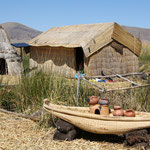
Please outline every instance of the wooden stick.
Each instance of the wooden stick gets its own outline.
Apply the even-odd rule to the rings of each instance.
[[[13,115],[24,118],[29,119],[35,121],[39,121],[39,118],[30,116],[25,114],[19,113],[8,111],[4,109],[0,109],[0,113],[1,112]]]
[[[87,80],[83,77],[82,76],[83,81],[85,81],[92,85],[97,87],[97,89],[98,87],[100,91],[104,92],[105,90],[105,88],[99,86]]]
[[[130,80],[126,78],[121,76],[122,75],[116,74],[117,76],[118,77],[123,79],[133,84],[134,85],[141,86],[141,85]]]
[[[150,86],[150,84],[145,84],[147,85],[136,86],[124,88],[113,89],[109,89],[105,91],[107,92],[118,91],[123,90],[134,89],[135,88],[146,87]]]
[[[83,80],[89,83],[94,86],[98,87],[99,89],[99,91],[107,93],[106,92],[118,91],[123,90],[125,90],[137,88],[150,86],[150,84],[142,85],[131,87],[124,88],[112,89],[108,89],[108,90],[97,85],[89,81],[84,78],[82,78]],[[100,89],[101,89],[101,90],[100,91]]]
[[[12,85],[10,85],[0,84],[0,87],[9,87],[18,86],[14,84]]]
[[[91,79],[94,78],[102,78],[113,77],[117,77],[117,75],[108,75],[106,76],[86,76],[84,77],[88,79],[91,78]],[[136,75],[141,75],[145,73],[139,73],[135,72],[137,73],[129,73],[120,75],[122,76],[122,77]]]
[[[79,89],[80,77],[80,73],[78,71],[77,78],[77,88],[76,101],[76,105],[78,106],[79,93]]]

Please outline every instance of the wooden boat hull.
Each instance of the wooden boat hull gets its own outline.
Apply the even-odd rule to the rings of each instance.
[[[88,113],[88,108],[80,107],[82,108],[76,107],[68,107],[50,104],[44,104],[44,109],[49,112],[55,116],[64,120],[83,130],[93,133],[100,134],[119,134],[126,133],[130,131],[146,128],[149,128],[150,126],[150,113],[138,112],[136,112],[137,117],[116,117],[109,115],[111,116],[102,116]],[[84,113],[83,110],[86,112],[87,110],[87,113]]]

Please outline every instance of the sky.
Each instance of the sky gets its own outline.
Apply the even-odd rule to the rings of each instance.
[[[100,23],[111,22],[116,22],[123,25],[146,28],[150,28],[150,0],[0,0],[0,23],[11,22],[17,22],[40,31],[46,31],[52,27],[69,25],[84,24]]]

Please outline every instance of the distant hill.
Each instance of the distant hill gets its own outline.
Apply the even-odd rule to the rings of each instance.
[[[0,24],[4,28],[8,35],[11,41],[11,43],[19,43],[26,42],[30,40],[38,35],[42,33],[42,32],[31,28],[19,23],[11,22],[6,23]]]
[[[127,26],[122,26],[123,28],[135,36],[135,37],[140,38],[140,40],[144,43],[150,43],[150,27],[149,29],[147,28],[131,27]]]
[[[42,33],[42,32],[31,28],[19,23],[11,22],[7,22],[9,23],[5,23],[1,24],[8,34],[9,37],[12,43],[16,43],[29,41],[30,40],[38,35]],[[145,28],[133,27],[126,26],[122,26],[123,28],[135,36],[135,37],[140,38],[141,41],[145,43],[150,43],[150,29]]]

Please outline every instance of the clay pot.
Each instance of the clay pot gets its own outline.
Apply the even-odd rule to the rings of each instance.
[[[97,96],[90,96],[87,100],[89,105],[94,105],[98,103],[98,99]]]
[[[94,104],[96,105],[90,105],[89,110],[90,108],[90,113],[95,114],[100,114],[100,105],[98,104]]]
[[[102,98],[98,100],[98,103],[101,105],[109,105],[109,100],[106,98]]]
[[[122,110],[121,106],[114,106],[114,109],[113,116],[123,116],[124,115],[124,111]]]
[[[99,107],[101,107],[100,111],[100,115],[109,115],[110,110],[109,112],[109,106],[107,105],[102,105]]]
[[[122,109],[121,106],[114,106],[114,110]]]
[[[127,109],[124,114],[124,116],[129,117],[135,117],[135,113],[133,109]]]

